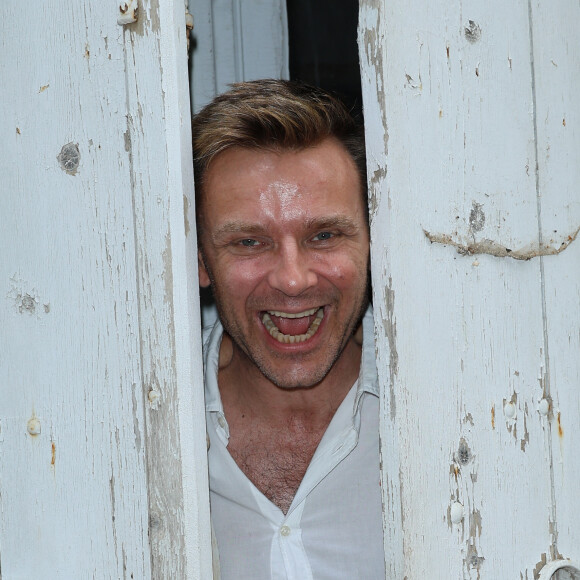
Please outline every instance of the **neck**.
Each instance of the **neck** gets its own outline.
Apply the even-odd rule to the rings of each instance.
[[[273,425],[294,423],[298,426],[311,428],[326,427],[337,409],[358,377],[361,358],[361,345],[355,338],[351,338],[335,363],[323,380],[314,386],[303,388],[280,388],[264,376],[258,368],[235,344],[225,332],[220,349],[219,386],[225,413],[229,421],[241,416],[250,417]]]

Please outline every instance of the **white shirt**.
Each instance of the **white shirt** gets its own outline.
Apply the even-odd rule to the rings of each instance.
[[[208,452],[212,522],[217,540],[222,580],[372,580],[385,578],[379,460],[378,390],[375,357],[372,311],[369,307],[363,321],[363,349],[359,377],[334,415],[315,453],[286,515],[260,492],[239,468],[227,450],[229,432],[219,392],[217,378],[220,346],[223,330],[219,320],[215,323],[204,345],[207,426],[210,445]]]

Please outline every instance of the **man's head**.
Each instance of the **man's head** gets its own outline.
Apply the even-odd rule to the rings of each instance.
[[[198,219],[198,228],[203,228],[203,221],[198,217],[203,213],[204,189],[206,172],[216,156],[231,148],[270,150],[299,150],[314,146],[329,138],[333,138],[340,142],[353,161],[358,171],[364,206],[367,207],[367,191],[364,134],[361,125],[355,121],[342,102],[323,90],[300,82],[274,79],[264,79],[234,84],[230,91],[218,96],[194,117],[192,126],[194,167],[196,187],[196,204]]]
[[[332,373],[339,374],[352,370],[353,349],[352,336],[367,305],[369,241],[366,204],[360,157],[361,142],[354,122],[340,103],[320,90],[285,81],[260,81],[238,85],[204,109],[193,123],[197,189],[201,191],[201,209],[198,213],[200,285],[212,287],[221,321],[235,348],[244,372],[265,377],[281,388],[313,387]]]

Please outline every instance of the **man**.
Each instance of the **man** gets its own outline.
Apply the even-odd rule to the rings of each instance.
[[[366,197],[364,145],[359,128],[341,103],[321,90],[289,81],[263,80],[235,85],[231,91],[218,97],[194,118],[193,131],[198,220],[200,285],[212,288],[220,318],[205,340],[206,406],[208,423],[211,508],[223,579],[384,579],[378,436],[378,399],[372,319],[368,303],[369,236]]]

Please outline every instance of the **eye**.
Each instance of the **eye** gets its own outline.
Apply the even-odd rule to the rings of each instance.
[[[239,243],[241,246],[246,247],[254,247],[260,244],[259,243],[256,239],[246,238],[248,239],[242,239]]]
[[[313,241],[325,241],[329,240],[334,237],[334,234],[330,232],[321,232],[312,238]]]

